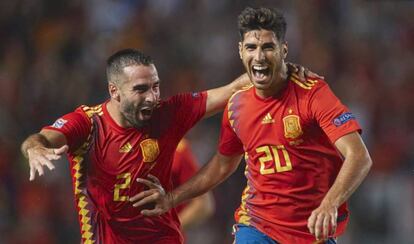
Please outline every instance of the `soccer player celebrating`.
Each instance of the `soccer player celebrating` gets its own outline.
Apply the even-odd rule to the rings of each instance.
[[[202,92],[177,95],[160,102],[160,82],[156,68],[150,57],[136,50],[126,49],[113,54],[108,60],[106,69],[110,99],[99,105],[91,107],[81,106],[73,112],[60,117],[53,125],[45,127],[39,132],[28,137],[23,143],[21,148],[22,152],[29,162],[30,170],[30,180],[35,180],[36,171],[40,176],[44,174],[44,168],[54,169],[53,161],[61,158],[66,152],[70,161],[75,201],[79,216],[82,243],[163,243],[182,243],[182,236],[179,229],[179,221],[175,210],[171,210],[160,216],[151,219],[142,215],[150,205],[144,206],[139,209],[133,207],[130,197],[144,190],[145,185],[149,185],[154,196],[165,191],[162,186],[168,191],[172,190],[171,175],[171,165],[177,145],[188,130],[203,117],[207,117],[223,109],[227,101],[232,94],[250,82],[245,74],[226,86]],[[140,180],[141,184],[136,183],[138,178],[150,178]]]
[[[199,195],[213,188],[234,172],[245,154],[247,186],[243,192],[240,206],[235,213],[236,224],[234,230],[236,243],[313,243],[316,239],[320,243],[336,243],[335,238],[344,232],[349,216],[346,201],[366,176],[372,164],[369,154],[359,134],[361,130],[354,116],[339,100],[332,92],[326,82],[321,79],[310,79],[301,84],[295,74],[289,75],[285,62],[288,51],[288,47],[285,39],[286,23],[282,13],[275,9],[259,8],[246,8],[239,16],[239,29],[241,40],[239,44],[240,57],[254,86],[236,93],[231,97],[224,112],[223,117],[218,152],[193,178],[173,191],[164,195],[150,196],[143,192],[131,198],[136,206],[155,201],[155,209],[145,212],[146,215],[158,215],[186,199]]]
[[[30,171],[30,180],[34,180],[36,171],[42,176],[44,172],[43,167],[54,168],[51,160],[59,159],[66,151],[70,160],[74,194],[79,215],[82,243],[182,243],[182,238],[179,228],[179,221],[175,210],[155,218],[144,217],[129,201],[129,197],[144,190],[144,185],[136,183],[137,177],[154,179],[167,190],[172,190],[171,175],[171,165],[177,145],[188,130],[199,120],[223,109],[229,97],[250,81],[246,78],[237,80],[224,87],[197,93],[176,95],[165,101],[160,101],[160,80],[155,66],[151,58],[136,50],[128,49],[116,53],[107,60],[107,75],[110,100],[94,107],[82,106],[57,120],[53,125],[43,128],[40,132],[29,137],[22,143],[22,152],[29,159]],[[152,175],[158,176],[158,182]]]

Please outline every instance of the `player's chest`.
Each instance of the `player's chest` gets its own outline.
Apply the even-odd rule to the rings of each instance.
[[[306,136],[309,127],[312,122],[308,118],[305,111],[299,107],[296,103],[279,102],[279,103],[262,104],[264,105],[248,110],[242,111],[234,123],[236,133],[245,146],[245,149],[249,150],[249,148],[257,147],[264,144],[273,145],[290,145],[301,144]]]
[[[133,171],[149,170],[155,165],[162,155],[161,152],[163,152],[170,147],[165,137],[152,137],[147,134],[143,133],[117,134],[112,134],[108,134],[97,138],[92,149],[97,153],[92,153],[95,167],[108,172],[122,172],[128,170],[128,171],[135,170]]]

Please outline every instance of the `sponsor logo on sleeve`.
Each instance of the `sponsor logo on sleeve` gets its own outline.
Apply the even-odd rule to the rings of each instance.
[[[67,120],[63,119],[64,118],[60,118],[56,120],[52,126],[52,127],[60,129],[61,128],[65,125],[66,122],[67,124]]]
[[[355,119],[355,117],[352,113],[348,112],[346,113],[344,113],[340,115],[336,118],[333,120],[333,124],[337,127],[341,126],[342,125],[351,120]]]
[[[200,95],[200,93],[198,92],[193,92],[192,95],[193,98],[198,98]]]

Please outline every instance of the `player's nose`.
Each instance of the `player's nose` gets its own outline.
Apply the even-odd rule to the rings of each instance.
[[[151,103],[155,103],[157,99],[156,96],[155,92],[151,90],[149,90],[146,95],[145,98],[145,102]]]
[[[255,61],[259,62],[264,60],[265,55],[264,54],[263,50],[259,48],[258,48],[255,53],[254,56]]]

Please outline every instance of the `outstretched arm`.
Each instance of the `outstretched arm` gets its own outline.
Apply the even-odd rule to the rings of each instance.
[[[322,201],[319,207],[313,211],[308,220],[308,227],[310,232],[318,239],[327,239],[329,235],[333,235],[335,232],[337,224],[337,208],[346,201],[361,183],[368,173],[371,167],[372,163],[370,156],[360,136],[356,131],[355,133],[348,134],[340,138],[335,142],[335,146],[344,157],[345,160],[334,183]]]
[[[30,168],[30,176],[29,180],[31,181],[35,179],[36,170],[41,177],[44,173],[44,167],[46,167],[50,170],[54,170],[54,165],[52,161],[60,159],[63,154],[67,152],[68,148],[66,144],[66,138],[62,133],[52,130],[44,129],[38,133],[34,134],[30,136],[22,143],[21,150],[24,156],[28,159]]]
[[[181,203],[194,197],[199,196],[212,189],[231,175],[236,169],[240,162],[242,155],[226,156],[219,153],[215,153],[217,154],[188,181],[172,191],[173,192],[165,193],[156,178],[150,177],[152,181],[138,178],[137,181],[148,186],[150,189],[139,193],[131,198],[130,199],[134,207],[139,207],[151,202],[155,202],[155,208],[150,210],[145,209],[141,211],[142,214],[148,216],[160,215]]]
[[[249,78],[247,74],[245,73],[233,81],[229,84],[218,88],[208,90],[207,95],[206,112],[204,116],[205,118],[213,115],[218,112],[222,111],[230,97],[236,92],[251,83]]]

